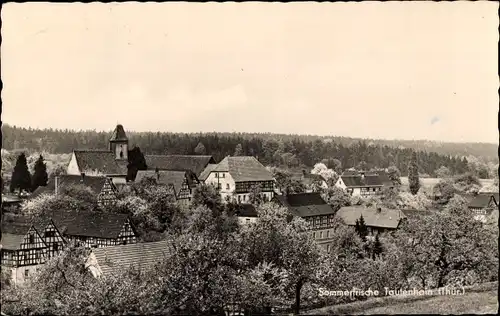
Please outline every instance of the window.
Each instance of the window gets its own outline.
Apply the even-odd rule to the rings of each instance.
[[[248,217],[246,220],[246,223],[250,223],[250,219]]]
[[[241,201],[241,197],[242,196],[238,195],[238,203],[242,202]]]
[[[34,244],[35,242],[35,238],[34,234],[30,234],[29,237],[29,242],[30,244]]]
[[[320,237],[318,238],[322,239],[323,237],[323,232],[320,232]]]
[[[226,190],[230,190],[230,185],[228,182],[226,185]]]
[[[327,245],[327,252],[330,252],[331,246],[332,245]]]
[[[47,237],[53,237],[55,236],[55,232],[53,231],[45,231],[44,236]]]
[[[225,176],[225,173],[222,173],[222,178],[226,177]]]
[[[217,186],[220,191],[222,187],[221,183],[218,183],[218,186]]]
[[[215,177],[218,178],[219,177],[218,173],[215,173]]]
[[[25,270],[24,274],[25,278],[29,278],[29,270]]]
[[[53,246],[53,251],[56,252],[59,250],[59,246],[58,248],[59,244],[58,243],[54,243]]]
[[[313,238],[316,239],[316,232],[313,233]]]
[[[325,237],[329,238],[330,236],[330,230],[328,230],[326,234],[328,235]]]

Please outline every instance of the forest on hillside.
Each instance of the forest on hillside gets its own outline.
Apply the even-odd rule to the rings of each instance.
[[[342,170],[353,167],[363,169],[396,166],[403,176],[407,174],[408,164],[413,150],[417,151],[419,170],[421,174],[436,176],[436,172],[442,165],[455,175],[471,170],[471,164],[469,160],[474,159],[474,171],[482,178],[491,177],[493,168],[498,162],[495,144],[455,144],[443,143],[439,146],[431,146],[427,142],[367,140],[338,137],[325,137],[302,135],[258,134],[242,133],[191,133],[127,132],[131,147],[139,147],[144,154],[211,154],[218,161],[228,155],[254,155],[263,163],[267,165],[285,166],[291,168],[311,168],[315,163],[326,160],[329,167]],[[3,124],[2,128],[3,148],[12,151],[45,152],[57,154],[68,154],[74,149],[107,149],[111,132],[100,132],[92,130],[82,131],[22,128]]]

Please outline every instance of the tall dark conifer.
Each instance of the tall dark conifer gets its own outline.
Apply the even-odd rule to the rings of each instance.
[[[139,147],[136,146],[128,152],[127,178],[126,176],[127,181],[134,181],[139,170],[147,170],[147,167],[145,158]]]
[[[18,156],[12,175],[10,187],[10,191],[13,193],[15,190],[19,190],[19,192],[24,191],[30,191],[31,187],[31,175],[27,165],[27,161],[26,157],[24,153],[23,153]]]
[[[34,172],[32,180],[32,191],[36,190],[39,186],[46,186],[48,181],[48,179],[47,168],[42,155],[40,155],[34,166]]]
[[[420,184],[418,171],[417,156],[416,152],[413,152],[411,158],[410,163],[408,169],[408,175],[409,187],[410,191],[413,195],[417,194],[420,188]]]

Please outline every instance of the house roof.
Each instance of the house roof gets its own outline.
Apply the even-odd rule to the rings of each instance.
[[[215,161],[212,156],[204,155],[146,155],[145,158],[148,169],[153,170],[157,169],[162,170],[169,170],[184,171],[188,170],[193,172],[197,177],[201,174],[208,164],[215,163]]]
[[[112,137],[111,135],[110,141],[128,141],[125,131],[122,125],[120,124],[118,124],[113,132]]]
[[[319,193],[299,193],[301,194],[296,194],[280,195],[275,197],[279,204],[289,209],[292,214],[296,216],[303,217],[323,215],[334,214],[335,212],[331,206],[325,202]]]
[[[21,243],[23,242],[24,238],[25,235],[15,234],[8,233],[2,232],[1,245],[1,249],[12,250],[16,250],[20,249]]]
[[[16,195],[7,195],[2,194],[1,196],[2,200],[2,203],[6,203],[11,204],[23,202],[21,201],[23,200]]]
[[[254,205],[250,204],[238,204],[237,203],[235,212],[236,216],[241,217],[258,217],[258,213]]]
[[[358,175],[359,176],[351,175],[343,175],[341,176],[342,180],[348,188],[349,187],[376,187],[383,186],[383,184],[379,176],[377,175],[369,174],[371,175],[365,175],[364,178],[362,176]]]
[[[387,209],[383,208],[379,211],[375,208],[353,207],[343,207],[337,212],[336,216],[340,217],[346,225],[354,226],[357,220],[363,215],[366,226],[385,228],[397,228],[401,219],[406,217],[402,211],[393,209]]]
[[[70,211],[66,210],[54,210],[44,215],[48,218],[51,218],[57,228],[61,233],[66,235],[105,238],[117,238],[128,219],[128,215],[115,213],[110,213],[97,210],[74,210]]]
[[[272,175],[270,171],[265,168],[255,157],[249,156],[237,156],[233,157],[226,157],[211,171],[216,172],[227,172],[231,175],[235,182],[258,181],[270,181],[274,180]]]
[[[115,155],[111,151],[89,150],[74,150],[74,152],[78,166],[80,170],[91,170],[100,172],[107,175],[127,175],[127,161],[119,161],[115,159]]]
[[[107,180],[107,178],[102,176],[84,176],[84,177],[77,175],[59,175],[59,188],[62,189],[72,185],[83,185],[88,187],[96,194],[100,193],[102,188]],[[51,194],[55,192],[55,178],[51,178],[45,187],[39,187],[31,194],[30,198],[38,196],[44,193],[48,193]],[[112,187],[116,189],[113,184]],[[109,182],[112,183],[112,181]]]
[[[195,174],[189,171],[160,170],[156,171],[152,170],[139,170],[137,174],[135,181],[139,182],[145,178],[154,178],[158,184],[173,185],[176,195],[180,192],[184,180],[186,180],[189,187],[193,187],[199,182]]]
[[[432,215],[435,211],[426,210],[408,209],[403,209],[405,210],[401,210],[406,217],[414,217],[427,216]]]
[[[99,248],[92,249],[92,253],[94,254],[100,269],[104,275],[111,274],[118,274],[128,267],[133,266],[141,270],[154,267],[153,266],[157,263],[162,261],[172,253],[170,243],[167,241],[161,241],[157,242],[150,242],[121,245]]]
[[[204,170],[201,173],[198,178],[199,178],[200,181],[205,181],[208,177],[211,172],[217,167],[217,164],[208,164]]]
[[[2,249],[15,250],[19,249],[24,237],[28,232],[32,226],[28,218],[22,216],[10,214],[4,214],[1,225],[2,238],[1,239],[1,245]]]
[[[493,203],[498,206],[499,200],[499,194],[497,193],[480,193],[470,200],[469,204],[469,208],[487,208],[491,200],[493,200]]]

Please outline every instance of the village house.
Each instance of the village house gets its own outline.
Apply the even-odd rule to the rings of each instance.
[[[471,211],[475,219],[485,223],[495,210],[498,210],[500,200],[499,197],[499,193],[480,193],[475,196],[471,198],[468,207]]]
[[[328,185],[326,180],[322,175],[316,174],[308,173],[304,170],[301,171],[303,172],[299,174],[301,175],[295,175],[291,178],[299,181],[305,186],[306,190],[306,193],[318,192],[322,189],[328,189]]]
[[[198,179],[194,173],[190,171],[157,170],[154,171],[150,170],[142,170],[137,173],[135,181],[138,183],[148,178],[151,179],[160,185],[165,185],[170,187],[175,198],[181,202],[187,204],[191,201],[194,190],[200,183]]]
[[[381,233],[392,231],[397,229],[402,221],[407,217],[401,210],[381,208],[369,208],[358,206],[351,206],[349,207],[343,207],[337,211],[336,216],[340,218],[346,225],[354,227],[356,226],[356,221],[363,217],[369,236],[373,237]]]
[[[24,200],[16,195],[6,194],[2,194],[1,199],[1,207],[3,212],[8,212],[15,211],[19,209],[21,204]]]
[[[111,275],[118,275],[127,269],[132,267],[141,271],[154,268],[156,264],[168,259],[171,253],[171,244],[167,241],[160,241],[156,242],[148,242],[114,246],[103,248],[92,249],[86,264],[86,266],[96,278],[105,277]]]
[[[66,174],[70,175],[104,176],[112,178],[114,183],[126,183],[128,156],[128,139],[125,133],[123,126],[119,124],[116,127],[109,141],[109,150],[74,150],[67,168]]]
[[[248,225],[248,224],[256,222],[258,215],[255,205],[249,204],[240,203],[236,205],[235,214],[237,216],[239,224],[242,225]]]
[[[10,272],[11,278],[14,284],[20,284],[28,280],[33,273],[47,260],[48,256],[47,252],[48,248],[42,237],[33,225],[31,225],[25,221],[12,221],[3,217],[1,227],[2,235],[0,245],[2,271],[5,267]]]
[[[324,200],[319,193],[302,193],[298,194],[278,195],[272,200],[279,205],[287,208],[291,215],[300,217],[304,219],[309,227],[310,234],[317,242],[321,246],[325,248],[329,251],[333,235],[333,228],[335,212],[333,208],[327,203]]]
[[[211,170],[204,183],[213,185],[218,188],[223,201],[230,201],[241,203],[248,203],[250,200],[250,193],[253,187],[257,186],[260,187],[260,195],[264,200],[269,201],[274,197],[274,179],[270,171],[265,168],[255,157],[247,156],[241,156],[231,157],[229,156],[225,158]]]
[[[145,155],[146,164],[148,169],[153,171],[157,170],[184,171],[189,171],[193,173],[198,180],[203,171],[210,165],[215,165],[215,161],[212,156],[208,155]]]
[[[65,188],[69,188],[71,186],[82,185],[91,189],[97,196],[97,202],[100,207],[112,205],[116,202],[118,190],[117,189],[111,178],[100,176],[88,176],[84,174],[80,175],[64,175],[56,176],[49,180],[46,186],[37,188],[30,197],[30,199],[34,198],[43,194],[60,194]]]
[[[381,190],[385,187],[393,187],[392,181],[389,178],[385,172],[380,171],[367,173],[363,172],[356,172],[348,171],[350,172],[345,172],[340,176],[335,185],[338,187],[343,189],[352,196],[360,196],[365,197],[373,195],[380,195],[384,192]]]
[[[102,212],[98,210],[76,210],[72,211],[66,210],[54,210],[46,214],[46,218],[50,218],[57,230],[66,242],[74,241],[83,245],[89,248],[104,247],[116,245],[133,243],[137,242],[137,235],[128,215],[124,214]],[[46,225],[46,230],[50,227]]]

